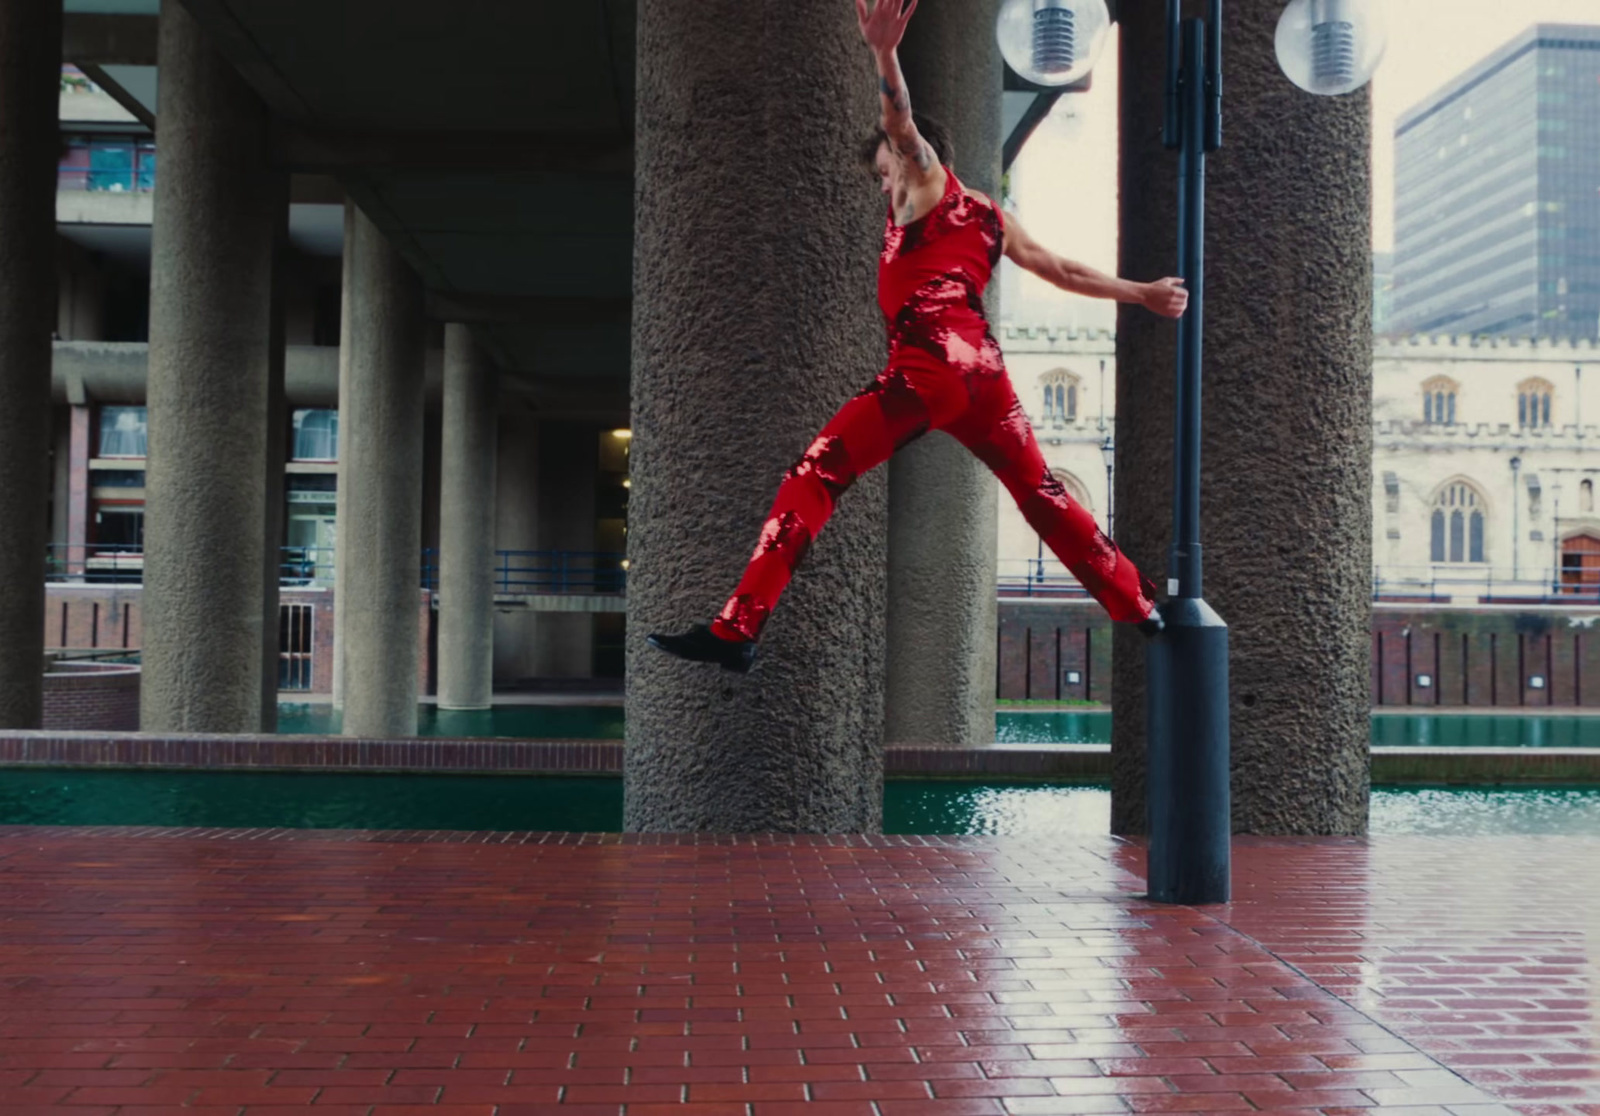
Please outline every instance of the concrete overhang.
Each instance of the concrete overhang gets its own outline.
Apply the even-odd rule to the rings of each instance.
[[[461,313],[505,370],[536,382],[592,381],[589,393],[625,398],[630,356],[633,183],[634,0],[507,4],[502,0],[344,0],[186,0],[186,5],[273,112],[278,159],[292,170],[331,174],[422,276],[438,315]]]

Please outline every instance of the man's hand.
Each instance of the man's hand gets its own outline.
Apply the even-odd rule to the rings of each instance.
[[[1187,307],[1189,295],[1181,278],[1168,277],[1146,285],[1141,300],[1144,306],[1155,313],[1171,318],[1178,318],[1183,315]]]
[[[856,11],[862,36],[870,48],[876,53],[881,55],[897,49],[919,0],[855,0]],[[873,5],[869,12],[869,4]]]

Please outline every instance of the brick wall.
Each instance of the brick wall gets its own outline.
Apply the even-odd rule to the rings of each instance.
[[[1111,627],[1099,605],[1086,600],[1044,600],[1033,598],[1000,600],[997,654],[997,697],[1007,700],[1070,700],[1104,702],[1110,701]]]
[[[1532,606],[1441,608],[1409,603],[1374,605],[1370,688],[1373,706],[1552,708],[1600,707],[1600,611]],[[997,697],[1009,699],[1109,701],[1110,624],[1092,601],[1002,599],[999,605]],[[1067,682],[1068,671],[1079,673],[1079,685]]]
[[[114,731],[137,731],[139,727],[140,671],[135,666],[100,664],[72,664],[60,666],[44,677],[43,729],[49,730]]]

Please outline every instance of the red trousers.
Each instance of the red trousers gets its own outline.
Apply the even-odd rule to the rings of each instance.
[[[894,451],[932,428],[950,433],[994,471],[1018,504],[1027,522],[1115,621],[1138,622],[1151,615],[1156,591],[1050,472],[1005,370],[964,373],[929,359],[892,362],[870,387],[844,404],[782,481],[755,551],[735,593],[713,623],[713,632],[725,639],[756,640],[808,548],[830,518],[837,501],[858,476],[887,461]]]

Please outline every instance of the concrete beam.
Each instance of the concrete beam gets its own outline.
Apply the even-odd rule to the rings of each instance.
[[[81,67],[85,64],[154,66],[157,62],[158,16],[87,13],[69,13],[64,16],[62,61]]]
[[[632,138],[611,134],[574,137],[543,132],[503,131],[427,131],[373,132],[321,129],[281,120],[275,134],[275,156],[281,165],[298,172],[331,172],[370,169],[474,169],[499,172],[596,173],[633,174]]]
[[[429,291],[427,303],[429,317],[440,321],[470,324],[562,325],[566,326],[614,324],[626,329],[631,325],[632,297],[604,298],[557,298],[505,295],[489,293]]]

